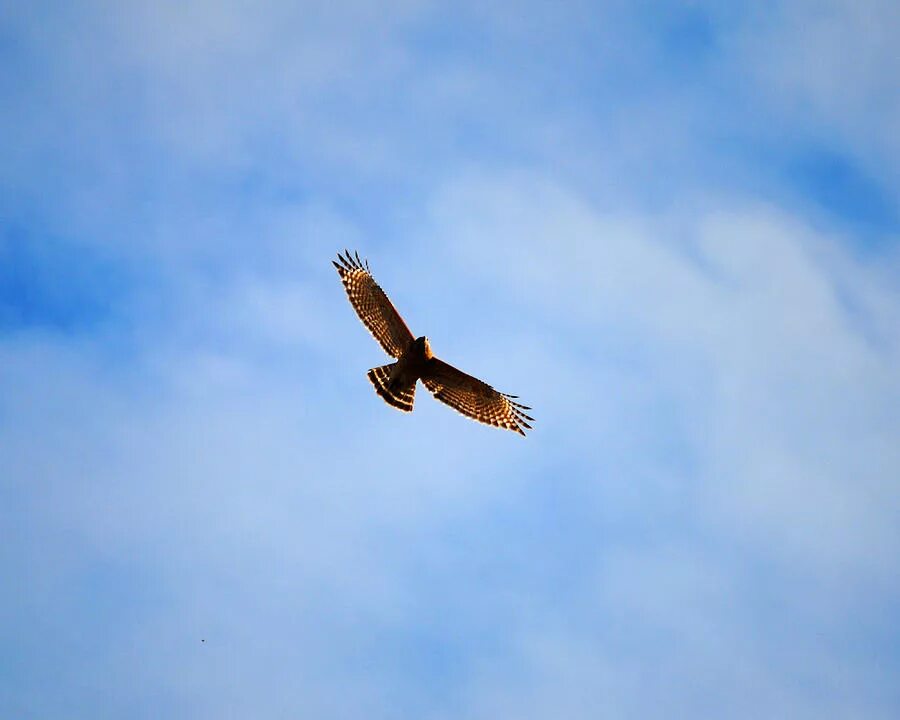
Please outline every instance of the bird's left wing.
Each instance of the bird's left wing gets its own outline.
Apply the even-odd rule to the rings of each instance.
[[[426,372],[422,377],[422,382],[435,398],[448,405],[462,414],[483,423],[511,430],[525,436],[524,429],[532,429],[528,422],[534,420],[523,411],[531,409],[514,401],[516,397],[499,392],[489,385],[434,357],[428,361]]]
[[[346,250],[344,255],[338,254],[339,263],[332,261],[338,272],[349,299],[360,319],[388,354],[395,358],[400,358],[414,338],[406,324],[383,291],[370,274],[367,264],[360,260],[357,253],[354,257]]]

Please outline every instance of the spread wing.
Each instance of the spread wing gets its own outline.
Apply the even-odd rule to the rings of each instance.
[[[422,382],[435,398],[448,405],[464,415],[483,423],[511,430],[525,435],[524,429],[532,429],[528,422],[534,420],[523,411],[531,409],[514,401],[515,396],[503,394],[481,381],[434,357],[428,361],[426,372],[422,377]]]
[[[344,255],[337,255],[340,263],[333,261],[352,305],[363,323],[390,356],[398,359],[414,339],[413,335],[386,295],[371,276],[367,264],[360,260],[357,253],[354,258],[346,249]]]

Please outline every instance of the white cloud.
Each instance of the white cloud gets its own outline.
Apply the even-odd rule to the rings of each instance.
[[[872,646],[895,627],[897,531],[900,416],[900,300],[894,287],[898,255],[848,253],[852,240],[811,225],[788,208],[709,188],[713,181],[681,158],[703,161],[719,149],[704,144],[721,98],[651,83],[624,97],[609,90],[623,52],[636,79],[659,51],[616,3],[601,13],[608,24],[565,44],[582,8],[520,14],[514,27],[487,11],[482,43],[498,47],[491,59],[415,46],[413,28],[443,29],[440,10],[428,5],[195,4],[88,6],[54,15],[29,9],[16,15],[16,32],[35,53],[16,95],[20,115],[3,120],[11,159],[0,172],[18,222],[39,217],[37,230],[101,246],[148,271],[109,326],[90,334],[42,334],[18,327],[0,341],[0,488],[13,501],[5,566],[21,594],[0,601],[12,652],[27,656],[15,702],[41,716],[102,705],[124,716],[162,693],[176,715],[428,716],[452,697],[461,716],[723,714],[742,701],[747,716],[890,716],[889,676]],[[715,48],[723,73],[757,77],[765,112],[799,101],[862,154],[891,145],[883,126],[861,110],[884,91],[887,37],[866,11],[832,3],[832,14],[804,26],[807,5],[784,6],[787,23]],[[441,356],[535,406],[536,431],[525,440],[466,422],[420,391],[413,417],[393,413],[377,401],[363,373],[386,359],[353,317],[328,261],[342,246],[358,247],[415,331],[428,333]],[[836,60],[843,24],[861,55],[846,66]],[[645,180],[669,199],[648,203]],[[561,45],[545,48],[545,18]],[[849,111],[835,98],[853,85]]]
[[[875,346],[859,329],[859,295],[877,296],[876,304],[897,309],[898,297],[883,280],[797,219],[766,207],[720,211],[694,221],[665,217],[651,220],[600,214],[562,189],[539,178],[504,174],[467,178],[448,189],[436,206],[436,222],[457,270],[457,281],[471,274],[471,286],[488,292],[496,314],[534,312],[543,330],[554,325],[554,345],[566,366],[553,389],[573,399],[587,394],[598,407],[604,403],[604,385],[586,380],[586,352],[601,374],[613,362],[605,334],[630,333],[657,402],[671,404],[688,437],[685,449],[698,465],[710,521],[726,532],[742,533],[775,557],[797,552],[803,562],[840,573],[873,572],[886,580],[893,569],[890,549],[900,546],[892,511],[900,499],[892,479],[900,470],[900,455],[891,439],[900,429],[897,331],[874,315],[864,319],[885,342]],[[576,423],[590,422],[587,409],[572,404]],[[583,348],[580,358],[565,342],[566,336]]]

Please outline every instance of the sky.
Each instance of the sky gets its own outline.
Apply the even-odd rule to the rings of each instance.
[[[892,0],[461,2],[38,1],[0,4],[0,716],[12,718],[572,718],[894,718],[900,715],[900,116],[900,6]],[[417,336],[427,334],[437,355],[534,407],[535,429],[525,438],[467,421],[419,390],[414,413],[401,415],[376,397],[364,373],[388,360],[355,317],[330,261],[344,248],[359,251]]]

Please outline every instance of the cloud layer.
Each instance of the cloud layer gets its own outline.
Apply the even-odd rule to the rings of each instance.
[[[897,292],[898,156],[891,3],[791,2],[765,9],[694,4],[536,3],[514,13],[463,5],[342,3],[327,9],[284,3],[82,4],[62,9],[38,4],[5,12],[0,131],[0,427],[0,568],[9,588],[0,599],[0,714],[18,717],[651,717],[690,716],[893,717],[897,714],[900,472],[900,297]],[[527,440],[467,422],[421,393],[412,417],[392,412],[372,394],[363,373],[384,358],[353,316],[328,260],[343,246],[359,249],[416,334],[428,334],[437,354],[534,405],[538,424]]]

